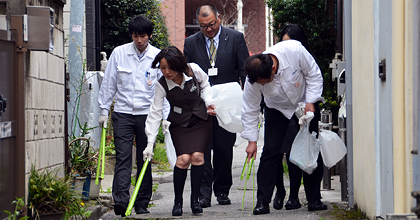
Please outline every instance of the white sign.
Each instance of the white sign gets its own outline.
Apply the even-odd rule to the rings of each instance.
[[[73,25],[72,28],[72,32],[82,32],[82,26],[80,25]]]

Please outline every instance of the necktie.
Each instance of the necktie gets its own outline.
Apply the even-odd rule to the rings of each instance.
[[[210,45],[209,51],[210,53],[210,58],[209,56],[210,63],[215,62],[215,60],[217,52],[214,44],[214,40],[212,39],[210,39],[211,44]]]

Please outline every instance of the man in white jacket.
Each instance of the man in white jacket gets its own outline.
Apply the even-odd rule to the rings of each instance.
[[[161,50],[149,44],[150,39],[153,31],[153,25],[151,21],[142,16],[138,16],[131,19],[129,23],[129,32],[133,40],[133,42],[116,47],[113,51],[108,62],[103,81],[100,90],[98,99],[100,110],[99,124],[106,128],[108,120],[108,115],[111,104],[115,99],[114,110],[112,116],[114,135],[114,140],[116,151],[116,158],[115,171],[112,190],[112,194],[115,202],[114,210],[115,214],[124,217],[130,198],[129,190],[131,183],[132,161],[132,151],[134,136],[136,143],[137,171],[137,179],[144,162],[143,157],[143,152],[146,148],[147,142],[147,138],[145,132],[145,122],[155,93],[157,80],[163,75],[156,69],[152,69],[151,65],[155,57]],[[152,195],[152,180],[151,167],[149,163],[138,194],[134,206],[136,214],[140,214],[149,213],[147,207]],[[167,102],[164,111],[163,118],[166,119],[169,111],[169,105]],[[147,149],[153,156],[153,149]]]
[[[258,129],[261,97],[262,93],[266,104],[265,111],[265,130],[264,145],[257,176],[258,188],[256,206],[252,214],[266,214],[270,212],[269,207],[275,184],[277,175],[283,175],[282,166],[278,166],[286,152],[282,148],[282,144],[290,123],[296,123],[297,119],[294,113],[300,101],[306,103],[305,112],[309,111],[314,112],[315,116],[309,128],[310,132],[318,132],[318,122],[320,114],[318,103],[322,100],[323,79],[319,68],[311,54],[304,48],[300,42],[293,40],[286,40],[278,43],[261,54],[252,55],[245,63],[245,69],[247,76],[243,95],[242,120],[244,127],[243,138],[248,140],[249,144],[246,150],[248,159],[256,156],[257,151]],[[303,176],[309,211],[322,210],[328,208],[321,202],[320,185],[323,174],[323,166],[322,159],[319,155],[317,168],[310,176],[304,172]],[[275,202],[283,203],[284,198],[275,198]]]

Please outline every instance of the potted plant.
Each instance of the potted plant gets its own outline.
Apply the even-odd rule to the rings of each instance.
[[[85,137],[78,137],[72,139],[69,144],[71,171],[76,189],[82,191],[83,199],[88,200],[89,198],[91,185],[94,185],[94,181],[91,182],[92,176],[96,174],[96,170],[98,157],[98,150],[95,150],[90,147],[90,139]],[[94,187],[99,189],[100,187]]]
[[[80,216],[83,218],[89,216],[91,212],[86,212],[83,208],[83,204],[81,199],[82,195],[73,189],[71,178],[67,176],[59,177],[58,174],[59,169],[55,169],[50,171],[46,169],[39,171],[32,165],[29,180],[29,185],[28,208],[32,219],[41,220],[46,219],[50,220],[53,219],[70,219],[70,217],[75,215]]]

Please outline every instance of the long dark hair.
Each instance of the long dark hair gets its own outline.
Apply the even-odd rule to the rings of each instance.
[[[290,38],[291,39],[296,40],[300,42],[305,47],[307,51],[313,55],[306,36],[303,29],[297,24],[288,24],[281,30],[280,35],[280,41],[283,41],[283,37],[286,33]]]

